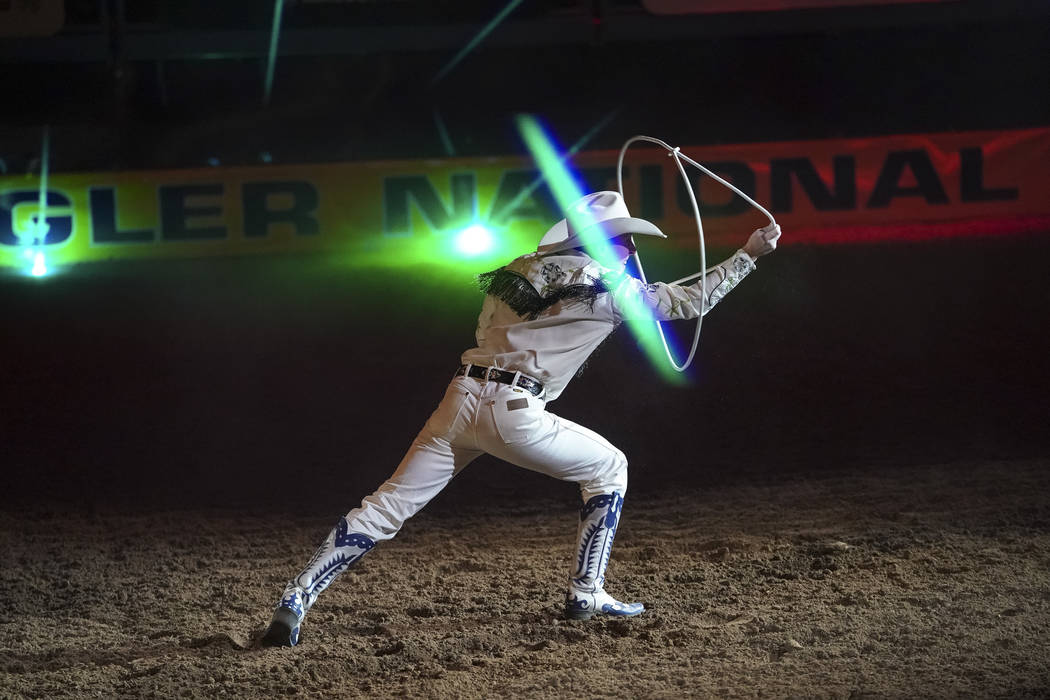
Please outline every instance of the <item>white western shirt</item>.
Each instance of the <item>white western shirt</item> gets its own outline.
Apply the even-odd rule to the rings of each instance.
[[[578,249],[544,255],[534,253],[519,257],[503,268],[526,279],[542,298],[570,285],[599,285],[600,292],[593,299],[569,298],[558,301],[531,318],[521,316],[493,294],[486,294],[479,317],[476,335],[477,346],[461,354],[461,363],[521,372],[543,383],[546,391],[543,397],[548,402],[556,399],[590,355],[625,318],[630,308],[645,308],[658,320],[692,319],[698,315],[702,306],[702,295],[706,293],[708,301],[705,312],[711,308],[755,267],[753,259],[742,250],[703,274],[703,292],[700,281],[684,287],[660,282],[647,284],[620,271],[607,269]]]

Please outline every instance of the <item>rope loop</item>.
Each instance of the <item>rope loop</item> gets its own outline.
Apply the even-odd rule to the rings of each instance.
[[[617,180],[619,193],[625,200],[623,184],[623,166],[625,155],[630,145],[637,141],[646,141],[662,147],[668,151],[668,156],[674,158],[690,200],[697,228],[699,251],[700,272],[675,281],[670,284],[679,284],[704,275],[707,268],[706,259],[706,250],[700,211],[696,196],[682,162],[684,160],[740,196],[769,219],[770,224],[776,223],[773,217],[768,211],[739,189],[699,163],[681,152],[680,147],[672,147],[662,140],[642,135],[636,135],[627,140],[621,148],[617,164]],[[697,318],[692,345],[686,360],[680,366],[671,351],[662,325],[656,320],[657,327],[665,351],[672,366],[677,372],[682,372],[689,367],[695,356],[699,343],[703,316],[709,309],[707,297],[701,279],[701,312]],[[648,284],[639,254],[636,250],[632,255],[643,285]]]

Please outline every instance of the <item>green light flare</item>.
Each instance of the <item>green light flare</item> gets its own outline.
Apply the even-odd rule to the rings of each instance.
[[[455,149],[446,125],[439,112],[435,109],[433,112],[434,121],[447,156],[452,157],[456,155]]]
[[[531,235],[525,237],[519,227],[512,230],[482,222],[475,222],[421,236],[385,236],[380,234],[364,237],[368,244],[354,246],[331,256],[340,265],[356,269],[378,269],[401,275],[407,268],[421,274],[425,268],[426,276],[445,280],[458,286],[471,285],[477,275],[500,266],[510,259],[535,248]]]
[[[574,230],[578,231],[584,243],[584,248],[590,256],[606,267],[615,268],[619,266],[619,262],[608,240],[600,234],[592,230],[586,230],[596,223],[588,213],[574,210],[570,206],[586,194],[579,186],[549,137],[535,118],[529,115],[518,115],[517,126],[538,167],[546,179],[560,209],[565,212]]]
[[[49,228],[46,222],[46,208],[49,168],[49,126],[45,124],[42,137],[41,166],[41,176],[39,190],[36,235],[36,245],[43,245]]]
[[[49,125],[45,125],[42,136],[41,159],[41,173],[38,200],[38,210],[32,224],[32,232],[30,236],[17,235],[25,248],[24,254],[27,259],[33,261],[28,273],[34,277],[42,277],[47,275],[48,271],[44,249],[46,238],[50,228],[47,219],[47,195],[49,168],[49,152],[50,146]],[[27,246],[24,238],[29,238],[32,242]]]
[[[269,48],[267,69],[265,81],[263,105],[268,105],[270,101],[277,51],[277,47],[279,38],[284,0],[275,0],[273,21]]]
[[[621,108],[616,108],[610,112],[590,129],[563,154],[560,159],[560,167],[564,167],[564,163],[574,155],[612,120],[619,112]],[[545,177],[542,173],[536,178],[500,211],[495,213],[491,218],[495,221],[499,221],[504,211],[512,211],[534,192],[543,182]]]
[[[455,248],[460,254],[471,258],[479,256],[491,250],[494,245],[493,233],[482,224],[474,224],[464,229],[456,234],[454,241]]]
[[[551,139],[536,119],[530,115],[519,115],[516,120],[518,129],[530,152],[547,181],[560,208],[565,211],[574,230],[580,232],[586,253],[604,266],[613,269],[619,269],[620,263],[608,239],[599,232],[584,230],[595,223],[589,213],[575,211],[570,206],[584,195],[569,169],[558,153]],[[629,307],[625,311],[628,327],[652,365],[667,382],[678,385],[686,383],[686,378],[669,365],[652,312],[634,297],[625,300]]]
[[[431,79],[430,86],[432,87],[442,79],[450,72],[514,10],[524,0],[512,0],[484,27]]]
[[[33,277],[42,277],[48,274],[48,270],[44,253],[38,250],[33,257],[33,264],[30,273]]]

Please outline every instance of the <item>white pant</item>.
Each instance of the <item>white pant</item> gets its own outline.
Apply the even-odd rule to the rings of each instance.
[[[378,541],[392,539],[405,522],[437,495],[457,473],[483,452],[515,465],[579,484],[584,501],[596,495],[618,492],[623,496],[627,486],[627,461],[623,453],[595,432],[546,411],[544,401],[523,390],[495,382],[460,376],[453,379],[443,399],[416,438],[395,472],[380,488],[346,516],[350,532],[360,533]]]

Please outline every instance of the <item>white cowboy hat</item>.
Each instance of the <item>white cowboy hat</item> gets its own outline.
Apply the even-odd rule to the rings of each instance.
[[[654,224],[645,220],[631,217],[621,195],[614,191],[602,191],[585,195],[570,206],[570,218],[576,212],[587,221],[593,222],[578,231],[574,230],[572,222],[568,219],[563,219],[550,228],[540,241],[537,251],[541,253],[550,253],[583,246],[582,234],[600,231],[603,238],[607,239],[629,233],[667,238]]]

